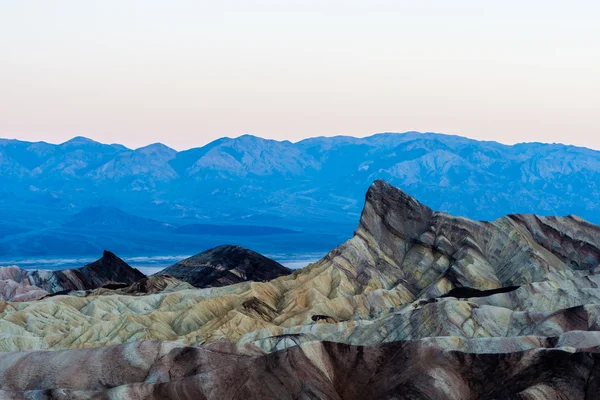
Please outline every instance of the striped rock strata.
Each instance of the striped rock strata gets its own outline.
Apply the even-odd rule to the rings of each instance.
[[[229,286],[168,291],[136,296],[117,290],[101,290],[88,297],[56,296],[29,302],[0,302],[0,352],[0,395],[16,398],[223,398],[329,398],[489,399],[512,398],[538,399],[595,398],[600,388],[597,352],[600,345],[600,228],[576,217],[508,216],[492,222],[478,222],[433,211],[399,190],[377,180],[370,188],[356,235],[311,266],[267,282],[245,282]]]
[[[353,346],[328,342],[315,342],[267,354],[249,346],[241,347],[227,342],[200,347],[183,347],[170,343],[153,341],[91,349],[50,352],[33,352],[0,354],[0,397],[15,399],[117,399],[121,400],[162,399],[329,399],[333,400],[374,399],[451,399],[455,400],[486,399],[594,399],[600,389],[600,355],[595,348],[586,350],[547,348],[507,354],[474,354],[466,352],[447,351],[423,342],[398,342],[369,347]]]

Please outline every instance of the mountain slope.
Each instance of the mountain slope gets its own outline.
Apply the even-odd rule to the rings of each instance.
[[[174,225],[146,218],[138,217],[124,212],[118,208],[102,206],[84,208],[63,225],[64,227],[91,230],[98,230],[131,231],[154,231],[158,232],[162,231],[169,232],[175,229]]]

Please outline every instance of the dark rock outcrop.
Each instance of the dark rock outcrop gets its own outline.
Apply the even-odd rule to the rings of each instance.
[[[81,268],[54,271],[44,270],[25,271],[17,267],[0,267],[0,279],[9,280],[36,290],[40,289],[50,294],[65,293],[72,291],[95,289],[109,283],[113,284],[118,283],[129,285],[141,280],[146,276],[138,270],[130,266],[110,251],[105,250],[102,258]],[[13,290],[14,294],[23,290],[18,291]]]
[[[262,282],[271,280],[278,277],[291,274],[292,270],[285,267],[275,261],[253,251],[239,246],[229,245],[223,245],[206,251],[177,263],[158,273],[169,275],[199,288],[224,286],[247,281],[255,281]]]

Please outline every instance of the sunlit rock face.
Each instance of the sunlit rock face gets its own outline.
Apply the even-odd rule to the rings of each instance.
[[[595,361],[600,342],[600,228],[574,216],[560,217],[512,215],[490,222],[480,222],[433,211],[405,193],[379,180],[369,188],[359,225],[353,237],[313,265],[267,282],[249,282],[199,289],[171,277],[150,276],[151,280],[116,289],[99,289],[86,296],[55,296],[36,301],[0,303],[0,352],[0,382],[14,382],[1,388],[16,397],[25,390],[65,389],[64,395],[105,398],[165,398],[203,393],[207,398],[219,398],[242,392],[249,398],[350,398],[535,398],[592,398],[600,377]],[[100,380],[89,378],[72,381],[48,368],[70,358],[82,365],[90,359],[89,369],[108,356],[118,359],[121,353],[128,355],[119,368],[132,373]],[[18,379],[15,365],[33,368],[28,374],[47,377],[46,384]],[[88,370],[93,378],[111,372]],[[10,353],[22,350],[38,350],[32,353]],[[40,350],[66,350],[59,354]]]

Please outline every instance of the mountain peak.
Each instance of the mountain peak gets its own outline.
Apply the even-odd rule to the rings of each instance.
[[[197,287],[210,287],[223,286],[246,281],[267,281],[281,276],[290,274],[292,271],[273,260],[251,250],[235,245],[221,245],[186,259],[160,272],[160,274],[166,274],[189,283]]]
[[[158,142],[134,149],[137,152],[149,153],[154,152],[167,152],[175,154],[177,151],[162,143]]]
[[[389,208],[395,208],[399,210],[403,210],[408,213],[420,213],[425,212],[430,215],[433,211],[428,207],[419,202],[416,198],[383,180],[379,179],[373,182],[369,188],[366,195],[366,202],[373,205],[382,212],[386,211],[387,212]]]
[[[98,145],[102,144],[86,137],[82,136],[76,136],[71,139],[64,142],[60,144],[60,146],[67,147],[77,146],[92,145]]]
[[[138,270],[130,266],[123,260],[110,251],[104,249],[102,258],[80,269],[84,275],[88,278],[90,288],[100,287],[108,281],[131,284],[145,277],[145,275]]]
[[[104,250],[102,259],[105,260],[121,260],[115,254],[108,250]]]
[[[372,233],[377,237],[381,235],[381,228],[382,226],[394,233],[405,237],[413,235],[418,232],[423,232],[427,227],[428,222],[434,213],[430,208],[424,205],[410,195],[382,180],[376,180],[370,187],[366,195],[365,205],[360,218],[359,228]]]

